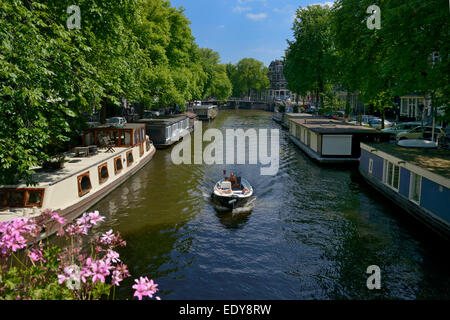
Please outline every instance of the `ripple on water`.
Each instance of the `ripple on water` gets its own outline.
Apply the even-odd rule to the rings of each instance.
[[[421,239],[422,228],[413,225],[399,213],[399,209],[378,196],[361,181],[355,169],[316,165],[288,140],[286,133],[280,133],[280,163],[278,175],[261,177],[258,165],[202,165],[176,166],[171,163],[170,150],[157,151],[153,161],[94,207],[107,216],[107,221],[98,231],[114,228],[122,233],[128,244],[120,253],[134,275],[149,275],[160,284],[162,299],[356,299],[395,298],[405,299],[450,298],[449,259],[443,255],[446,251],[441,244]],[[247,214],[228,215],[217,212],[210,200],[211,188],[222,175],[222,169],[233,171],[247,178],[255,188],[254,210]],[[271,119],[271,113],[250,110],[221,111],[216,120],[208,124],[204,123],[204,128],[279,128]],[[373,293],[365,288],[367,267],[374,264],[379,265],[382,271],[382,290]],[[132,296],[132,279],[128,279],[120,290],[119,296],[125,298]]]

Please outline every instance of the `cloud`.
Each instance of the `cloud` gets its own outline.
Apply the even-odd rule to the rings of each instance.
[[[241,14],[244,12],[249,11],[253,10],[252,9],[251,7],[244,7],[238,6],[234,8],[233,7],[233,12]]]
[[[314,3],[309,5],[319,5],[324,7],[325,6],[334,7],[332,6],[336,3],[333,1],[326,1],[328,2],[318,3]]]
[[[257,14],[253,13],[250,13],[246,14],[246,17],[254,21],[256,21],[263,20],[267,18],[267,14],[265,13],[259,13]]]

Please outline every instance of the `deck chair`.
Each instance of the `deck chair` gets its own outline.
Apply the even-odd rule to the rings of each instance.
[[[111,140],[109,136],[105,136],[101,138],[100,143],[100,147],[102,148],[106,148],[106,151],[104,152],[115,152],[114,148],[113,148],[115,145],[113,141]]]

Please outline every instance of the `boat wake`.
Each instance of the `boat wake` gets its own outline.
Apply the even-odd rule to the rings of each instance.
[[[215,210],[219,213],[229,213],[233,216],[235,216],[243,214],[247,214],[252,212],[255,206],[256,197],[254,197],[248,201],[244,206],[235,208],[231,210],[229,208],[221,206],[218,204],[214,203]]]

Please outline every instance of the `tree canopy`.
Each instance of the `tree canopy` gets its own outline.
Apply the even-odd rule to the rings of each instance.
[[[358,91],[363,101],[370,104],[381,111],[392,106],[394,97],[414,93],[430,96],[434,106],[445,107],[447,120],[450,114],[449,109],[450,94],[448,77],[449,73],[449,35],[448,3],[438,0],[420,1],[416,0],[378,1],[379,13],[381,17],[380,29],[369,29],[366,22],[372,13],[366,10],[374,3],[369,0],[337,0],[332,8],[321,6],[309,6],[298,10],[293,26],[294,41],[288,41],[288,47],[286,51],[284,72],[290,89],[299,94],[321,91],[321,83],[325,86],[330,83],[351,92]]]
[[[220,64],[218,54],[211,50],[198,48],[182,8],[174,8],[166,0],[79,0],[76,5],[80,8],[80,28],[69,29],[66,23],[71,15],[67,10],[67,1],[59,0],[28,1],[22,0],[14,1],[0,0],[0,184],[12,184],[23,178],[27,184],[33,183],[32,169],[64,149],[72,138],[77,138],[85,125],[82,114],[100,110],[107,104],[118,104],[122,98],[139,103],[143,109],[178,106],[183,109],[186,102],[211,96],[225,101],[231,93],[231,84],[227,77],[225,66]]]
[[[231,82],[233,86],[233,96],[238,97],[245,95],[249,96],[251,91],[253,90],[257,92],[268,88],[270,84],[268,76],[268,68],[264,66],[264,63],[255,59],[251,58],[244,58],[235,65],[231,64],[226,64],[226,71]]]

